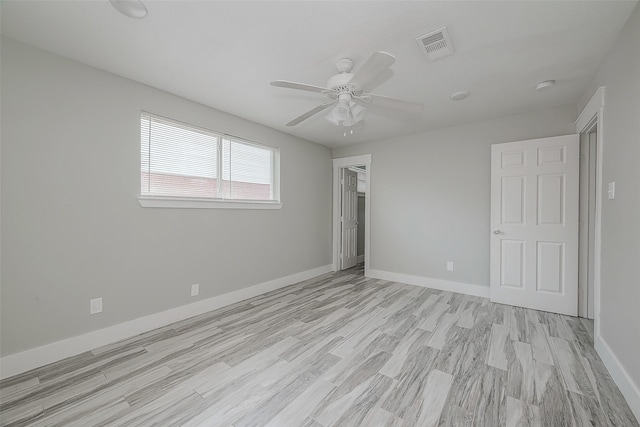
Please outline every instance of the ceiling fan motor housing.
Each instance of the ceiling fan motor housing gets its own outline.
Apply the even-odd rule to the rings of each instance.
[[[336,67],[339,73],[349,73],[352,71],[354,64],[353,60],[352,60],[348,58],[342,58],[337,61],[336,62]]]
[[[354,75],[353,73],[348,73],[344,73],[338,74],[330,78],[327,84],[327,87],[337,92],[338,95],[343,93],[347,93],[353,96],[358,95],[362,92],[362,90],[359,85],[354,84],[350,83],[350,82]]]

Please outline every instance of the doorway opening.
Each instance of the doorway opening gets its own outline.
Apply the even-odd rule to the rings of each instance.
[[[576,120],[576,133],[580,134],[582,144],[586,145],[588,140],[589,153],[593,155],[590,159],[592,173],[588,173],[589,179],[595,188],[589,193],[594,198],[589,224],[583,225],[588,231],[589,235],[581,240],[586,243],[581,246],[580,259],[582,263],[581,274],[587,279],[579,294],[585,296],[579,300],[579,316],[585,318],[584,325],[593,325],[593,336],[597,346],[597,342],[600,336],[600,295],[601,283],[600,279],[601,263],[601,226],[603,187],[602,178],[604,141],[602,131],[604,127],[605,89],[603,85],[597,89]],[[592,318],[593,322],[586,319]],[[593,287],[591,292],[589,286]],[[589,206],[590,202],[584,205]]]
[[[333,271],[340,271],[364,263],[364,275],[368,277],[370,250],[370,208],[371,154],[357,156],[334,159],[333,164],[333,264]]]
[[[579,219],[579,236],[578,309],[578,315],[583,318],[594,319],[594,291],[595,239],[596,186],[597,178],[597,121],[580,133],[580,186]]]

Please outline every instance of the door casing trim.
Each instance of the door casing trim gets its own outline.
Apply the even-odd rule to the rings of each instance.
[[[339,271],[340,222],[340,169],[355,166],[365,166],[367,171],[367,176],[365,190],[365,241],[364,260],[365,264],[364,273],[365,277],[369,277],[370,261],[371,198],[371,188],[372,172],[371,168],[372,158],[372,154],[364,154],[362,155],[338,158],[333,159],[333,211],[332,256],[332,271]]]
[[[602,182],[603,160],[604,113],[605,101],[605,86],[601,86],[597,90],[576,120],[576,132],[580,134],[587,133],[593,129],[594,125],[597,126],[596,147],[596,184],[595,217],[594,245],[594,335],[600,338],[600,297],[601,275],[601,224],[602,202]]]

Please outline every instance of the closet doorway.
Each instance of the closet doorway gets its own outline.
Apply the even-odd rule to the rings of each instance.
[[[371,154],[333,159],[333,271],[339,271],[352,267],[364,261],[365,277],[369,268],[370,244],[369,237],[370,233],[371,165]]]

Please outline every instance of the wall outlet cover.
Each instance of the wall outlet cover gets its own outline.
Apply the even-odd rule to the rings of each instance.
[[[447,270],[449,271],[453,271],[454,269],[454,263],[449,261],[448,263],[447,261]]]
[[[99,313],[103,311],[102,297],[98,298],[92,299],[90,301],[90,314],[95,314]]]
[[[193,284],[191,287],[191,297],[199,295],[199,284]]]

